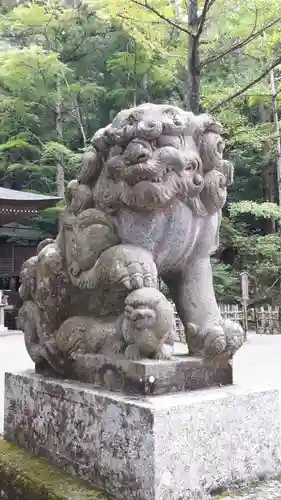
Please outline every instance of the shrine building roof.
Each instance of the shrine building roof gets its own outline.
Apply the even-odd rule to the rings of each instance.
[[[14,190],[0,187],[0,226],[19,220],[28,218],[47,208],[55,206],[60,200],[60,198],[52,196],[43,195],[35,193]]]

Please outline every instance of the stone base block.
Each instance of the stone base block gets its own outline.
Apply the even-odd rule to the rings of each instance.
[[[71,366],[71,371],[69,378],[83,382],[89,383],[96,387],[116,391],[122,391],[123,393],[135,395],[158,395],[183,391],[194,390],[209,387],[227,385],[232,383],[232,368],[227,359],[223,359],[215,364],[211,361],[189,356],[175,356],[174,359],[162,361],[146,359],[135,361],[127,360],[122,357],[113,359],[102,355],[77,355],[75,361]],[[55,376],[48,371],[44,372],[40,367],[35,370],[40,374]]]
[[[232,486],[281,474],[281,460],[279,392],[269,389],[264,391],[244,390],[234,387],[216,388],[170,395],[147,397],[131,397],[94,389],[89,385],[81,383],[48,379],[32,372],[20,374],[6,374],[5,413],[5,438],[36,454],[47,458],[56,464],[113,493],[117,498],[131,500],[201,500],[207,498],[209,493],[215,494]]]

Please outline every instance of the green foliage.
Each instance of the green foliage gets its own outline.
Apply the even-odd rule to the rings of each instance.
[[[9,497],[15,500],[33,500],[41,498],[47,498],[51,500],[105,500],[109,498],[107,494],[98,489],[93,488],[81,480],[77,479],[60,469],[52,465],[46,460],[38,458],[17,446],[0,439],[0,477],[1,491]]]
[[[81,162],[81,154],[90,147],[90,139],[97,129],[107,124],[120,109],[144,102],[171,102],[183,106],[187,99],[187,78],[186,69],[188,57],[187,5],[185,1],[152,0],[136,2],[132,0],[82,0],[75,9],[71,2],[30,0],[26,2],[2,2],[0,14],[0,184],[17,189],[29,189],[44,193],[55,194],[57,190],[56,171],[58,165],[64,168],[65,184],[77,175]],[[261,0],[237,1],[233,9],[233,0],[216,0],[209,11],[200,41],[201,110],[206,111],[214,110],[215,117],[223,123],[226,148],[225,154],[236,166],[235,183],[229,190],[229,203],[224,211],[221,232],[220,256],[228,248],[236,252],[231,261],[214,260],[213,264],[216,292],[219,298],[226,300],[239,296],[239,273],[245,269],[249,271],[259,296],[271,286],[280,272],[278,234],[267,234],[279,225],[281,212],[278,206],[276,172],[276,136],[273,125],[271,107],[272,99],[269,81],[266,76],[233,100],[223,102],[257,78],[264,69],[268,67],[280,52],[281,28],[279,0]],[[37,216],[32,223],[34,227],[53,233],[61,207]],[[281,90],[280,67],[275,69],[278,106],[281,105]],[[204,1],[199,0],[199,8],[203,9]]]
[[[244,200],[239,202],[230,204],[229,209],[230,216],[233,217],[237,216],[241,214],[250,214],[257,218],[262,218],[269,219],[273,218],[277,220],[281,220],[281,208],[277,204],[269,202],[259,203],[251,201]]]
[[[281,263],[280,240],[280,234],[269,234],[271,235],[260,236],[256,235],[248,237],[242,237],[238,239],[237,244],[239,248],[239,257],[237,263],[245,270],[249,272],[251,284],[251,295],[253,299],[258,298],[265,298],[268,300],[278,300],[280,292]]]
[[[212,265],[214,282],[214,286],[217,299],[220,302],[232,302],[232,303],[238,299],[240,294],[239,285],[239,278],[238,273],[234,271],[230,265],[226,265],[216,260],[213,260]]]

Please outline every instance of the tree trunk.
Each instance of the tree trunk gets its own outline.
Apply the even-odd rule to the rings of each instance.
[[[280,130],[278,116],[278,111],[276,95],[275,83],[274,70],[271,70],[270,75],[271,86],[272,96],[272,108],[274,125],[274,129],[276,136],[276,154],[277,158],[276,163],[277,174],[278,194],[278,203],[281,208],[281,147]]]
[[[57,88],[57,96],[56,109],[55,126],[57,137],[57,141],[61,143],[63,142],[62,114],[61,111],[61,100],[60,78],[58,75]],[[56,172],[56,178],[57,196],[64,198],[65,192],[65,186],[64,171],[63,158],[57,159]]]
[[[273,168],[271,163],[270,146],[270,140],[263,140],[263,154],[265,167],[262,172],[261,175],[263,183],[263,193],[265,201],[270,202],[274,202],[274,181]],[[271,109],[262,102],[259,106],[259,113],[260,123],[269,123],[271,120]],[[276,229],[275,219],[271,218],[272,219],[264,219],[264,226],[266,234],[270,234],[275,233]]]
[[[191,35],[188,35],[188,65],[187,86],[186,107],[194,113],[197,114],[199,113],[200,92],[200,70],[199,61],[200,63],[199,54],[199,38]],[[188,27],[193,34],[197,33],[199,24],[198,11],[198,0],[189,0],[188,7]]]
[[[75,110],[80,131],[82,140],[83,142],[83,147],[85,148],[87,145],[87,139],[83,123],[81,111],[80,113],[80,104],[79,102],[80,100],[78,96],[73,98]]]

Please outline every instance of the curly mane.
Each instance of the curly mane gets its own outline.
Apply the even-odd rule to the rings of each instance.
[[[233,166],[223,159],[224,144],[220,135],[222,126],[209,115],[203,114],[198,116],[174,106],[150,104],[144,104],[137,107],[119,112],[111,124],[96,133],[93,140],[97,155],[91,157],[91,174],[86,177],[96,180],[92,183],[96,206],[106,211],[114,211],[125,205],[133,210],[150,211],[164,206],[176,197],[188,204],[197,215],[202,215],[220,210],[226,201],[226,187],[231,183]]]

